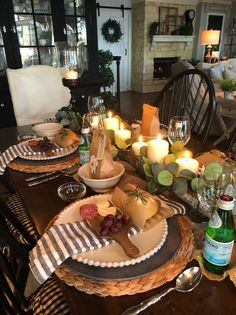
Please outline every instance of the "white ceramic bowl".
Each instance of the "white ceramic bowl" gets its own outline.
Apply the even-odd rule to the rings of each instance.
[[[114,176],[110,178],[102,179],[94,179],[90,178],[89,173],[89,163],[87,163],[80,167],[78,171],[78,174],[84,183],[96,192],[103,193],[108,191],[112,189],[119,181],[121,177],[124,172],[124,167],[121,163],[115,162],[114,163]]]
[[[38,136],[45,137],[52,137],[58,134],[63,127],[63,125],[59,123],[47,122],[49,123],[44,123],[38,124],[33,127],[33,129],[36,133]]]

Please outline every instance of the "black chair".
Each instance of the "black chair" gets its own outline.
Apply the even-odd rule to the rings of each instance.
[[[62,294],[57,278],[54,275],[43,284],[32,294],[27,298],[25,297],[24,292],[27,278],[29,271],[29,250],[34,246],[35,242],[30,235],[16,219],[9,209],[4,203],[0,202],[0,284],[0,308],[1,314],[14,315],[18,314],[57,315],[69,315],[70,312]],[[19,238],[15,236],[15,230],[21,235],[20,240],[24,237],[24,242],[19,242]],[[14,235],[12,232],[12,225],[14,228]]]
[[[189,69],[179,73],[170,79],[158,95],[154,103],[160,110],[160,122],[167,125],[171,116],[179,116],[186,115],[190,117],[191,133],[200,140],[205,141],[209,134],[214,116],[215,116],[216,106],[215,92],[213,84],[210,78],[203,72],[197,69]]]

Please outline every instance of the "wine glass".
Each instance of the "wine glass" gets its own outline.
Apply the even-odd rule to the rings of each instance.
[[[88,95],[88,100],[87,104],[88,110],[90,113],[95,112],[99,113],[100,109],[100,105],[102,100],[101,96],[90,95],[89,97]]]
[[[209,163],[202,166],[200,173],[197,194],[199,202],[200,202],[199,211],[210,219],[216,208],[219,197],[223,194],[228,194],[234,197],[236,192],[235,181],[235,173],[232,168],[225,165],[220,165],[216,163]]]
[[[189,140],[191,135],[190,126],[190,121],[188,116],[175,116],[171,117],[168,127],[168,138],[171,144],[175,143],[177,141],[181,141],[185,146]]]

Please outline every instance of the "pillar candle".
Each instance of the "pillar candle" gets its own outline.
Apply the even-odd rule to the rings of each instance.
[[[186,169],[191,171],[197,175],[199,167],[199,162],[197,160],[190,158],[190,154],[191,153],[187,152],[185,157],[184,158],[180,158],[175,161],[178,165],[178,170],[177,174],[179,174],[182,170]]]
[[[76,70],[70,69],[66,71],[65,70],[64,77],[66,79],[72,79],[70,80],[74,79],[78,79],[79,75],[79,74]]]
[[[150,140],[148,143],[147,154],[147,158],[153,162],[164,163],[164,159],[166,155],[167,156],[169,152],[169,145],[168,141],[161,139],[161,135],[159,134],[157,138],[157,139]]]
[[[131,138],[131,131],[126,129],[123,129],[124,127],[122,123],[120,125],[120,129],[115,131],[115,143],[118,144],[119,140],[124,141],[124,142],[129,139]]]
[[[138,142],[134,142],[132,145],[132,149],[135,155],[140,156],[140,154],[141,156],[140,151],[143,146],[147,146],[148,144],[145,142],[143,142],[143,137],[141,136],[140,135],[139,140]]]
[[[118,118],[114,117],[112,117],[112,113],[110,111],[108,114],[108,118],[105,118],[103,121],[105,130],[114,130],[114,131],[119,129],[119,122]]]

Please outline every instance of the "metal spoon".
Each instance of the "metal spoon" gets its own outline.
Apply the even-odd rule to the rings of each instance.
[[[199,283],[202,277],[202,275],[201,271],[199,267],[194,267],[187,269],[180,274],[176,280],[176,284],[175,286],[165,290],[159,294],[157,294],[130,308],[121,314],[124,315],[133,315],[138,314],[153,304],[159,301],[159,300],[170,292],[174,290],[178,291],[179,292],[188,292],[194,289]]]

